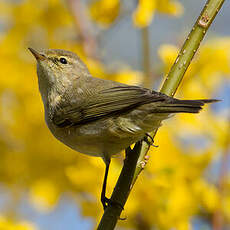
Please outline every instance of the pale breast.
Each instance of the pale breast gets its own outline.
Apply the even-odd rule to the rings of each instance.
[[[143,138],[147,132],[150,132],[159,125],[160,114],[155,114],[149,113],[148,109],[140,107],[140,109],[136,109],[125,114],[118,116],[109,117],[90,122],[86,124],[73,126],[69,127],[60,128],[53,124],[51,120],[46,116],[47,124],[52,133],[55,137],[66,145],[75,150],[82,153],[93,156],[97,156],[102,157],[105,155],[111,156],[116,154],[123,150],[132,144]]]
[[[89,155],[102,157],[107,154],[110,157],[118,153],[143,137],[143,134],[139,135],[135,135],[132,133],[135,127],[130,128],[125,130],[122,128],[126,126],[117,126],[113,119],[103,119],[93,122],[79,126],[60,128],[56,126],[48,119],[47,123],[48,127],[54,136],[63,143],[73,149],[77,151]]]

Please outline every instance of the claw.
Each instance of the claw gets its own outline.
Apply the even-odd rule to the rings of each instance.
[[[160,147],[158,145],[154,145],[154,140],[152,136],[147,133],[145,135],[147,136],[144,137],[144,141],[149,145],[155,147]],[[152,139],[151,140],[150,142],[148,138]]]
[[[107,208],[110,201],[110,199],[106,197],[102,197],[101,200],[104,210]]]
[[[124,209],[124,208],[119,202],[113,201],[110,199],[106,197],[103,197],[101,200],[101,201],[103,205],[104,210],[110,205],[114,205],[122,209],[123,211]]]

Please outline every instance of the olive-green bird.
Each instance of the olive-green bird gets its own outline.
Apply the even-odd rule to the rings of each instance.
[[[101,201],[105,210],[109,202],[105,195],[107,178],[111,157],[136,142],[142,139],[159,125],[159,121],[168,118],[170,114],[183,112],[186,113],[198,113],[205,103],[215,102],[217,100],[181,100],[173,98],[159,92],[136,86],[132,86],[113,81],[93,77],[89,72],[86,66],[77,55],[69,51],[54,49],[50,49],[39,51],[29,48],[37,61],[37,69],[39,88],[44,105],[45,113],[45,119],[48,127],[55,137],[69,147],[77,151],[88,155],[102,157],[106,165],[103,187],[101,195]]]

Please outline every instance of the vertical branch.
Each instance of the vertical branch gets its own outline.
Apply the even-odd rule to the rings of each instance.
[[[97,51],[97,43],[95,37],[93,33],[92,25],[90,22],[90,20],[86,12],[87,12],[86,9],[82,3],[81,0],[66,0],[72,13],[75,20],[76,25],[79,32],[79,34],[83,42],[83,46],[85,51],[88,56],[94,58],[98,58]]]
[[[150,87],[151,85],[151,69],[150,64],[151,60],[150,49],[149,32],[149,27],[145,27],[141,29],[141,33],[142,49],[142,65],[144,73],[144,77],[143,84],[144,87]]]

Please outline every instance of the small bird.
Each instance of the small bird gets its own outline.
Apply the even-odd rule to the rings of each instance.
[[[101,199],[104,209],[109,205],[109,199],[105,197],[107,179],[111,157],[125,149],[134,143],[143,139],[150,132],[159,126],[159,122],[168,118],[171,114],[184,112],[185,113],[198,113],[204,104],[218,101],[213,99],[205,100],[181,100],[173,98],[159,92],[137,86],[132,86],[113,81],[93,77],[89,72],[86,66],[76,54],[69,51],[58,49],[47,49],[40,51],[28,48],[37,60],[37,71],[39,87],[44,106],[46,123],[52,134],[59,140],[71,148],[77,151],[88,155],[100,157],[104,160],[106,167],[101,195]]]

